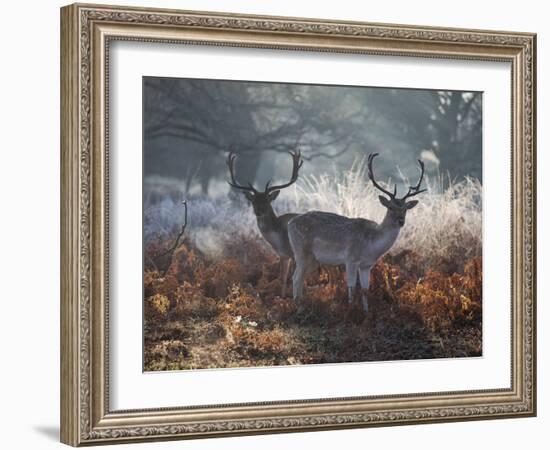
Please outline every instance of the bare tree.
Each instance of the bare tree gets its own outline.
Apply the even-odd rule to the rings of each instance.
[[[246,163],[240,164],[236,177],[254,181],[259,167],[261,151],[286,152],[300,147],[306,160],[323,157],[334,158],[344,153],[351,145],[362,111],[362,104],[353,101],[352,95],[332,87],[209,80],[153,78],[146,78],[144,85],[145,109],[147,113],[144,117],[144,137],[146,153],[154,153],[154,161],[145,165],[149,170],[179,176],[185,176],[186,180],[199,181],[204,191],[208,190],[208,182],[211,177],[221,175],[224,171],[222,154],[230,150],[246,156]],[[175,153],[179,154],[180,158],[174,158]]]
[[[442,91],[427,90],[385,89],[367,89],[361,93],[365,103],[373,112],[375,119],[369,122],[370,135],[378,135],[386,142],[390,139],[399,144],[406,146],[418,155],[423,150],[432,150],[439,160],[441,172],[450,172],[453,176],[461,177],[467,174],[481,179],[482,113],[482,95],[478,92]]]

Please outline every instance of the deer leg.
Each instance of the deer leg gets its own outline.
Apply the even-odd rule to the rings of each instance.
[[[304,281],[306,276],[317,268],[317,262],[310,256],[306,256],[300,260],[295,259],[295,266],[293,276],[293,295],[295,300],[302,298],[303,292]]]
[[[306,265],[304,261],[300,261],[296,260],[296,266],[293,275],[293,296],[294,300],[298,300],[302,298],[303,292],[303,288],[304,278],[306,274]]]
[[[360,277],[360,282],[362,290],[362,299],[363,309],[366,313],[368,310],[368,297],[367,297],[370,281],[370,276],[371,266],[366,267],[360,267],[359,275]]]
[[[358,271],[359,267],[358,264],[352,263],[346,263],[347,286],[348,290],[348,302],[352,304],[354,291],[356,286],[358,275]]]
[[[289,258],[281,258],[281,277],[282,291],[281,296],[284,298],[286,295],[286,290],[288,277],[291,263],[291,259]]]
[[[285,283],[286,281],[284,277],[284,269],[286,257],[280,257],[279,262],[279,277],[281,284],[281,297],[284,297],[285,291]]]

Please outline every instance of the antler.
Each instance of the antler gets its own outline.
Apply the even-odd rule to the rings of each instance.
[[[293,152],[287,152],[291,155],[293,162],[293,166],[291,180],[287,183],[280,185],[269,186],[270,182],[269,180],[266,184],[265,193],[268,193],[277,190],[283,189],[291,185],[297,181],[298,177],[299,169],[303,166],[303,161],[301,158],[301,154],[300,150]]]
[[[368,174],[369,178],[372,182],[375,187],[387,195],[391,198],[395,198],[397,191],[397,185],[395,185],[393,194],[380,186],[375,180],[372,167],[372,164],[375,157],[378,156],[378,152],[373,154],[369,154],[368,159]]]
[[[234,162],[237,156],[234,152],[230,152],[227,158],[226,163],[229,169],[231,180],[232,181],[228,181],[229,185],[237,189],[258,193],[258,191],[253,187],[251,183],[248,183],[248,186],[244,186],[239,184],[236,180],[234,174]]]
[[[420,178],[416,186],[410,186],[408,191],[406,195],[404,196],[402,200],[409,198],[426,191],[428,189],[424,189],[420,190],[420,188],[423,178],[425,170],[424,164],[419,158],[418,162],[420,166],[421,170],[421,173]]]

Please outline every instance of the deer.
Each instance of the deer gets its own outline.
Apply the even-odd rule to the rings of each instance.
[[[251,204],[257,220],[258,227],[263,238],[268,242],[280,259],[280,275],[282,287],[281,295],[284,299],[286,293],[287,281],[293,256],[289,241],[287,228],[290,220],[298,214],[292,213],[288,213],[278,216],[275,212],[272,206],[272,202],[277,198],[281,190],[290,186],[296,182],[298,178],[299,171],[303,164],[300,151],[299,150],[292,152],[288,152],[291,156],[293,165],[290,180],[286,183],[278,185],[271,185],[271,180],[267,182],[264,191],[256,190],[250,182],[245,185],[241,185],[236,181],[234,173],[234,165],[237,155],[234,153],[230,152],[227,159],[227,164],[229,171],[231,180],[228,182],[231,187],[243,191],[245,197]]]
[[[394,244],[405,221],[407,211],[418,205],[418,200],[408,200],[427,190],[420,189],[424,174],[424,164],[419,158],[421,173],[418,183],[414,186],[410,186],[404,197],[397,198],[397,184],[392,192],[385,189],[376,182],[373,170],[373,161],[379,153],[375,153],[368,156],[368,176],[374,187],[386,195],[379,195],[379,201],[387,209],[383,220],[379,223],[363,218],[351,218],[329,212],[311,211],[293,217],[288,224],[288,230],[290,245],[294,255],[295,265],[293,276],[293,299],[298,302],[303,296],[304,277],[319,265],[345,265],[348,302],[352,303],[357,280],[360,284],[363,310],[368,313],[368,294],[371,268]]]

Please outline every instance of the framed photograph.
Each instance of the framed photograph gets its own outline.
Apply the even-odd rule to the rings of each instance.
[[[74,4],[61,9],[61,233],[61,441],[74,446],[113,443],[528,416],[536,415],[535,282],[535,143],[536,35],[529,33],[457,29]]]

